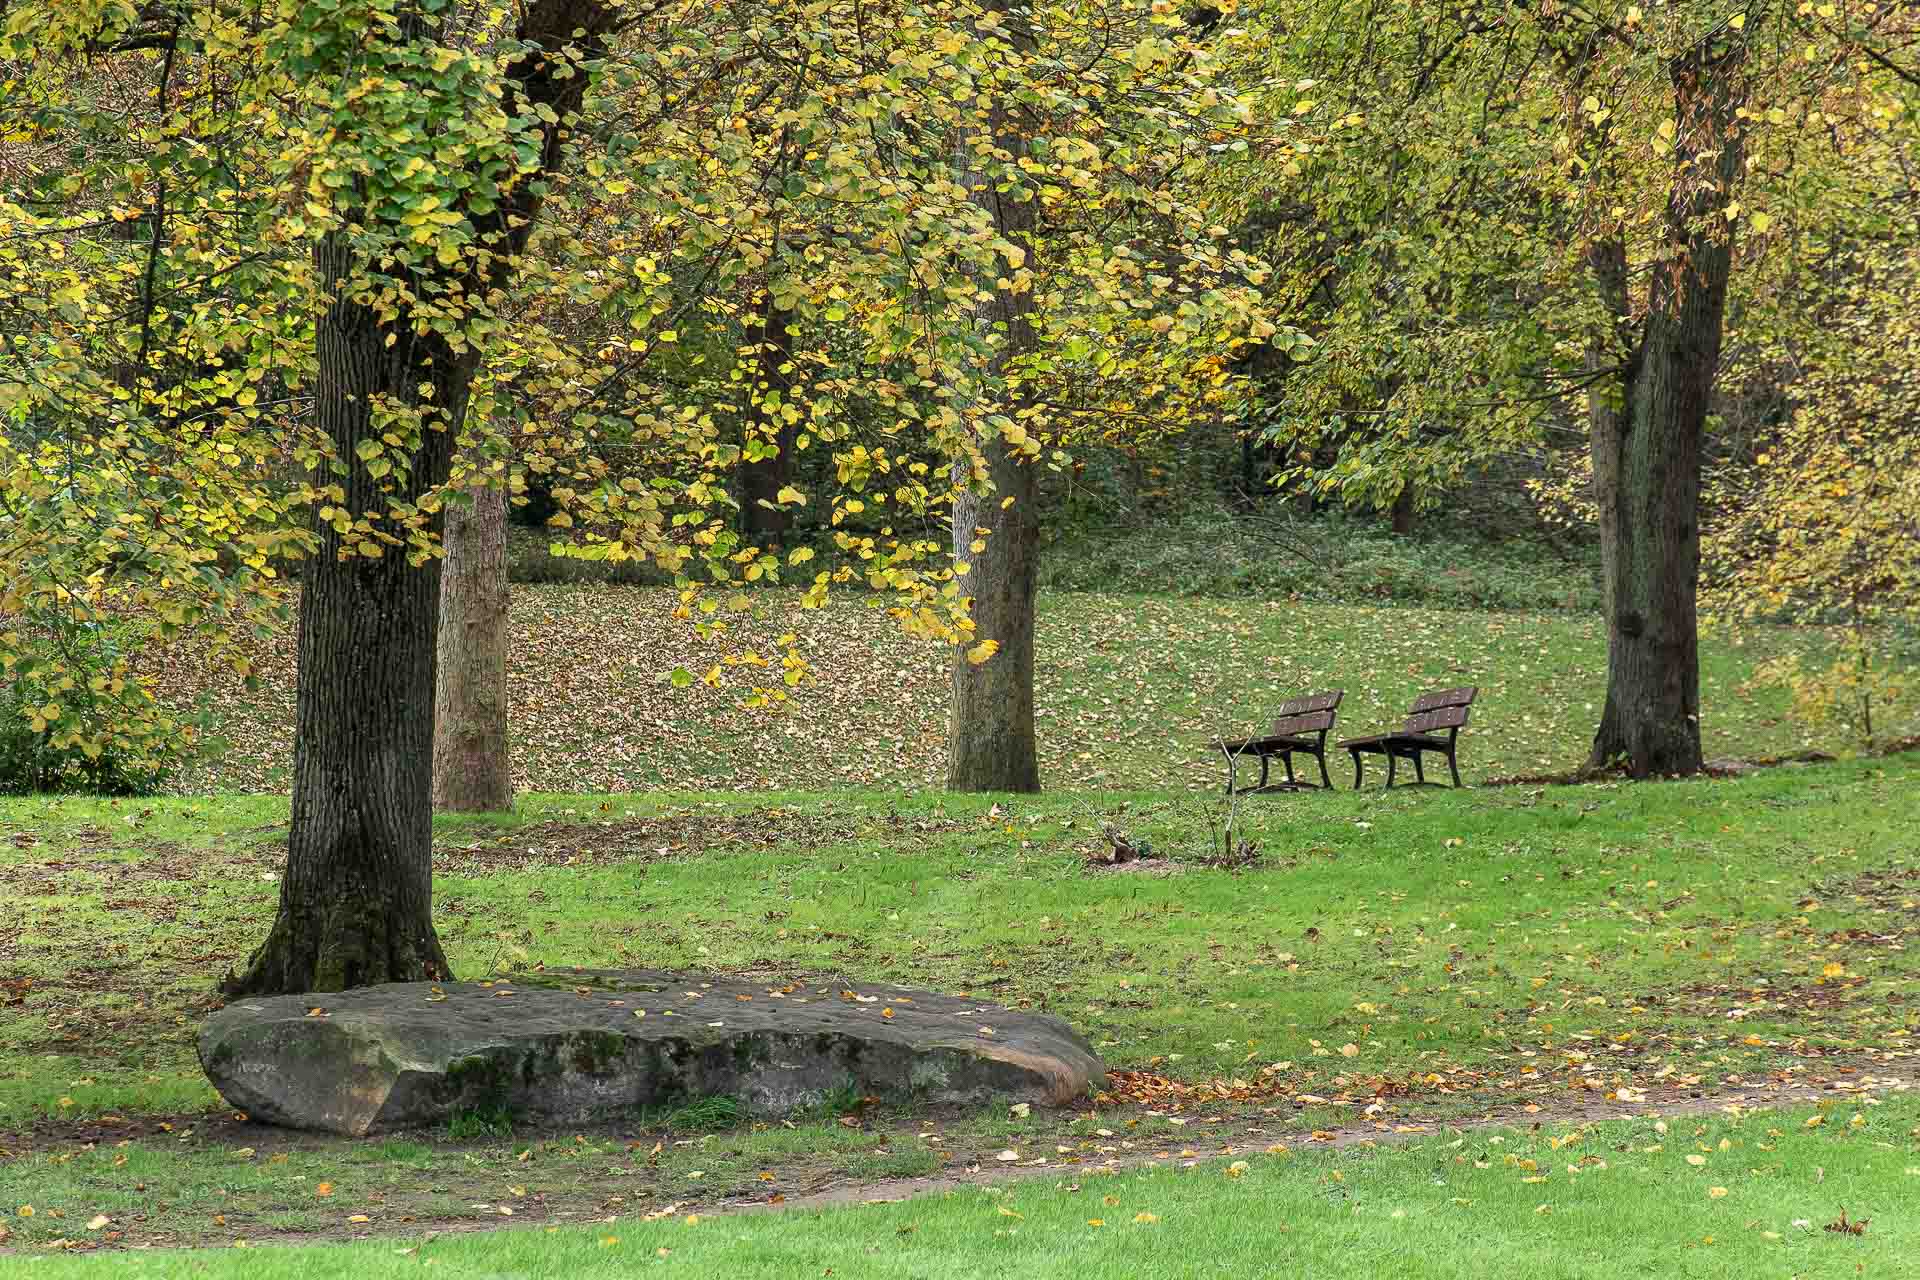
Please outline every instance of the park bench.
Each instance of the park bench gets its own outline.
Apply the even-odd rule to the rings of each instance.
[[[1236,794],[1238,759],[1245,754],[1259,758],[1261,765],[1260,783],[1251,793],[1304,789],[1314,785],[1296,781],[1291,760],[1296,752],[1317,759],[1325,788],[1332,788],[1325,757],[1326,737],[1333,727],[1344,690],[1333,690],[1283,701],[1267,736],[1214,741],[1214,746],[1226,755],[1229,768],[1228,795]],[[1271,759],[1277,756],[1282,760],[1286,775],[1285,783],[1268,785]]]
[[[1467,723],[1469,708],[1477,693],[1476,686],[1425,692],[1415,700],[1411,713],[1399,731],[1341,741],[1338,746],[1351,752],[1355,769],[1355,790],[1361,787],[1363,754],[1383,754],[1388,760],[1387,787],[1393,786],[1397,761],[1404,759],[1412,761],[1418,783],[1425,784],[1422,754],[1428,752],[1445,756],[1456,788],[1461,786],[1456,757],[1457,732]]]

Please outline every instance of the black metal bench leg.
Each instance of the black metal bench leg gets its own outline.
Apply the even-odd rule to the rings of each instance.
[[[1354,789],[1359,790],[1362,784],[1362,752],[1352,749],[1351,753],[1355,771]]]
[[[1412,754],[1412,759],[1416,772],[1416,778],[1419,785],[1425,785],[1424,773],[1422,761],[1422,752],[1417,749]]]
[[[1447,759],[1453,782],[1453,787],[1458,788],[1462,785],[1456,762],[1454,751],[1450,749],[1447,754]]]
[[[1388,773],[1386,781],[1386,788],[1391,789],[1393,785],[1397,766],[1397,755],[1390,750],[1386,753],[1388,762]]]
[[[1284,752],[1282,758],[1286,776],[1286,784],[1289,788],[1293,788],[1297,785],[1291,762],[1291,752]]]
[[[1332,789],[1324,751],[1316,753],[1316,759],[1322,776],[1324,789]]]
[[[1259,789],[1264,791],[1267,786],[1270,766],[1270,757],[1263,753],[1260,757],[1261,763],[1261,775]]]

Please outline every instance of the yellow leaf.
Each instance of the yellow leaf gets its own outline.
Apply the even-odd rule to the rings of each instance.
[[[1151,1213],[1143,1212],[1135,1215],[1133,1222],[1137,1224],[1150,1225],[1160,1221],[1159,1216]]]
[[[1723,1186],[1716,1186],[1709,1188],[1707,1195],[1712,1199],[1718,1199],[1723,1198],[1728,1195],[1728,1189]]]
[[[966,651],[966,657],[970,664],[977,665],[985,663],[998,651],[999,645],[997,640],[989,638],[973,646]]]

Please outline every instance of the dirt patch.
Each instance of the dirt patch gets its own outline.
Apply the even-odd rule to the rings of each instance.
[[[1811,891],[1813,899],[1858,898],[1873,907],[1920,918],[1920,866],[1895,864],[1887,867],[1865,871],[1851,877],[1829,880],[1815,885]]]
[[[1154,877],[1164,877],[1178,874],[1185,869],[1185,865],[1173,859],[1158,857],[1144,857],[1122,862],[1107,862],[1089,861],[1084,864],[1089,874],[1127,874]]]
[[[62,897],[81,892],[102,898],[109,907],[152,910],[161,906],[148,895],[154,887],[171,887],[207,878],[211,863],[247,869],[270,864],[261,857],[218,847],[187,847],[176,842],[142,840],[136,831],[121,840],[118,848],[132,857],[74,857],[72,844],[30,839],[23,843],[18,832],[9,838],[19,848],[60,848],[64,856],[38,861],[0,863],[0,888],[29,897]],[[111,839],[97,839],[83,843],[80,853],[105,853],[116,847]]]
[[[906,819],[894,814],[874,819],[775,807],[739,813],[708,813],[691,810],[670,811],[656,816],[579,821],[549,820],[484,834],[468,833],[435,842],[434,857],[438,870],[481,875],[552,866],[590,866],[673,860],[719,849],[766,849],[797,844],[818,847],[869,839],[909,841],[969,828],[969,823],[951,819]]]
[[[1721,758],[1703,762],[1701,773],[1638,779],[1621,769],[1578,769],[1561,773],[1517,775],[1488,778],[1481,785],[1489,787],[1522,786],[1573,786],[1630,781],[1650,782],[1671,781],[1721,780],[1745,776],[1761,770],[1783,767],[1831,763],[1837,758],[1819,751],[1806,751],[1785,756],[1749,759]],[[1911,748],[1911,744],[1898,744],[1878,754],[1892,755]]]

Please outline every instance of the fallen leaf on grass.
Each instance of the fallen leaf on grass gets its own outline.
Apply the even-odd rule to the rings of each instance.
[[[1825,1225],[1824,1230],[1833,1233],[1856,1236],[1864,1235],[1872,1219],[1864,1218],[1850,1222],[1843,1206],[1837,1220]]]
[[[1160,1219],[1159,1215],[1143,1212],[1135,1215],[1133,1222],[1137,1224],[1148,1225],[1158,1223]]]
[[[333,1184],[324,1181],[316,1185],[314,1192],[316,1196],[323,1197],[327,1197],[333,1194]]]
[[[87,1230],[99,1231],[110,1223],[111,1219],[104,1215],[97,1215],[87,1222]]]

